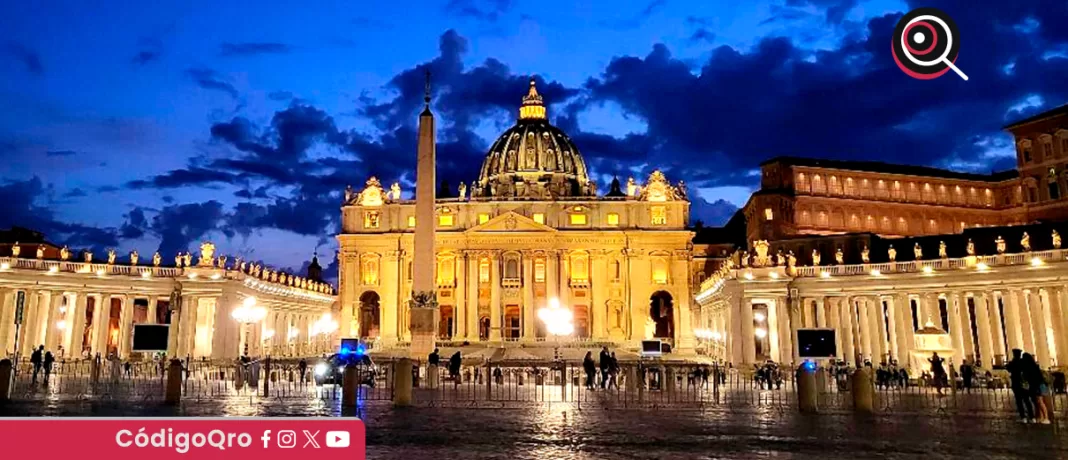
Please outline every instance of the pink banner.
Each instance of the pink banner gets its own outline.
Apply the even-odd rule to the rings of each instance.
[[[114,460],[216,459],[255,458],[259,460],[293,460],[295,455],[326,454],[333,458],[364,460],[366,455],[364,423],[357,419],[341,418],[44,418],[0,418],[0,440],[7,441],[5,448],[12,458],[81,458],[87,455]]]

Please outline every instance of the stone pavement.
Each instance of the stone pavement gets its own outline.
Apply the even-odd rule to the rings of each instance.
[[[1002,416],[889,416],[869,418],[846,415],[803,416],[790,411],[605,410],[574,407],[566,404],[540,405],[509,409],[391,408],[388,403],[369,403],[353,414],[342,414],[335,401],[251,400],[246,398],[184,404],[181,408],[168,408],[154,403],[132,404],[36,401],[0,406],[0,415],[99,416],[229,416],[360,415],[368,425],[368,459],[452,458],[545,459],[714,458],[916,458],[1068,458],[1068,438],[1052,426],[1021,425]]]

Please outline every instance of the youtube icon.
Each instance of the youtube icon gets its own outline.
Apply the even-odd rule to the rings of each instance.
[[[332,448],[348,448],[350,444],[349,432],[345,431],[329,431],[326,435],[326,446]]]

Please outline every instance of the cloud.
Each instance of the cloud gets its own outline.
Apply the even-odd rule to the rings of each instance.
[[[6,47],[7,54],[19,61],[26,71],[36,76],[40,76],[44,74],[45,70],[39,53],[22,44],[14,42],[9,42]]]
[[[268,42],[253,42],[249,43],[224,43],[220,45],[220,56],[225,57],[243,57],[266,54],[285,54],[291,52],[291,48],[288,44]]]
[[[691,36],[689,41],[694,42],[711,43],[716,39],[716,35],[708,29],[702,28],[696,30]]]
[[[74,188],[65,193],[64,196],[66,198],[71,198],[84,197],[88,195],[83,189],[79,188]]]
[[[288,101],[293,99],[294,97],[293,93],[288,91],[273,91],[268,94],[268,98],[272,100],[279,101]]]
[[[131,60],[131,62],[137,65],[144,65],[154,61],[158,60],[162,53],[163,52],[152,50],[142,50],[137,52]]]
[[[148,37],[149,38],[141,38],[138,43],[138,52],[132,57],[131,62],[135,65],[142,66],[158,60],[163,55],[163,47],[161,39]]]
[[[666,5],[667,0],[651,0],[638,12],[632,16],[621,19],[611,20],[603,20],[599,22],[601,26],[613,29],[622,30],[638,28],[651,16],[656,13]]]
[[[186,70],[185,74],[198,86],[207,90],[224,92],[236,100],[239,96],[237,89],[230,83],[226,81],[213,70],[205,68],[191,68]]]
[[[13,226],[19,226],[43,232],[49,240],[57,244],[100,251],[107,247],[115,247],[118,243],[117,232],[111,228],[100,228],[58,220],[52,210],[54,190],[46,185],[37,176],[23,181],[12,181],[0,182],[0,202],[5,203],[5,210],[0,215],[0,228],[9,228]]]
[[[512,0],[449,0],[444,8],[447,13],[453,14],[458,16],[472,18],[481,21],[494,22],[509,11],[513,5]]]
[[[55,157],[59,157],[72,156],[77,154],[77,152],[70,150],[50,150],[46,152],[46,156]]]

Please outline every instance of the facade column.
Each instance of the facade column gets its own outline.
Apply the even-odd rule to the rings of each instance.
[[[522,319],[522,332],[521,337],[523,341],[535,341],[535,321],[537,321],[535,313],[534,296],[535,285],[534,280],[533,257],[532,252],[526,251],[522,255],[522,290],[523,294]],[[596,326],[597,321],[600,316],[599,312],[591,312],[594,316],[594,331],[598,330]],[[594,305],[591,305],[591,310],[595,310]]]
[[[980,292],[973,295],[975,303],[975,313],[977,318],[978,340],[980,349],[981,359],[987,369],[992,368],[994,351],[991,336],[991,332],[989,310],[990,300],[991,296],[989,292]]]
[[[825,301],[823,297],[820,297],[815,300],[815,308],[816,316],[815,327],[820,328],[825,328],[827,324],[826,318],[825,307]]]
[[[882,362],[885,357],[886,340],[885,337],[882,300],[879,296],[874,296],[869,299],[869,306],[868,317],[871,323],[870,330],[872,337],[871,361],[875,367]]]
[[[132,338],[135,302],[130,296],[122,296],[119,329],[119,342],[118,349],[120,359],[126,359],[129,355],[132,345]]]
[[[1003,300],[1006,298],[1005,293],[1007,293],[1008,302],[1006,302],[1005,315],[1007,324],[1005,326],[1005,334],[1007,338],[1007,345],[1011,355],[1011,350],[1018,349],[1023,349],[1022,329],[1020,318],[1021,305],[1019,297],[1020,291],[1016,289],[1008,289],[1003,295]]]
[[[893,361],[901,358],[900,351],[899,336],[902,334],[898,311],[900,307],[898,301],[898,296],[887,297],[886,303],[887,305],[886,310],[887,324],[888,364]]]
[[[382,291],[380,309],[380,336],[387,346],[398,341],[400,337],[400,316],[407,310],[402,306],[404,299],[400,299],[400,289],[406,278],[406,271],[403,262],[403,251],[391,251],[382,258],[379,281]],[[301,334],[306,332],[301,326]]]
[[[58,359],[58,352],[57,348],[60,342],[59,339],[63,331],[58,327],[58,323],[63,318],[59,311],[63,306],[64,293],[60,291],[52,291],[49,298],[49,305],[43,330],[44,332],[43,341],[47,351],[51,351]]]
[[[780,312],[781,317],[788,321],[786,329],[787,333],[786,352],[783,357],[791,357],[795,365],[800,362],[799,350],[795,344],[796,332],[799,327],[800,298],[795,297],[790,297],[786,299],[785,310]]]
[[[155,296],[152,296],[146,300],[148,300],[147,312],[146,317],[146,324],[158,324],[158,317],[159,297]]]
[[[1005,339],[1003,334],[1004,328],[1001,311],[1003,307],[999,308],[999,303],[997,293],[992,291],[990,294],[990,312],[992,332],[992,342],[994,346],[994,355],[992,364],[996,364],[1000,356],[1003,362],[1006,355],[1006,348]],[[1004,301],[1002,297],[1002,306],[1004,306]],[[970,330],[965,331],[970,334]]]
[[[20,328],[19,347],[21,356],[28,356],[39,344],[39,338],[37,334],[39,330],[38,322],[38,310],[41,305],[41,291],[27,291],[23,319]]]
[[[560,305],[569,308],[571,307],[570,300],[570,268],[569,251],[561,251],[559,259],[559,289],[558,293]]]
[[[1068,295],[1065,290],[1065,286],[1056,286],[1050,289],[1051,295],[1051,317],[1057,356],[1057,366],[1068,366],[1068,334],[1068,304]]]
[[[730,303],[727,309],[727,316],[725,325],[730,329],[726,333],[726,343],[728,355],[728,361],[732,362],[735,366],[740,366],[743,361],[743,349],[741,341],[743,330],[741,318],[741,307],[750,299],[744,299],[740,297],[740,288],[730,299]]]
[[[98,355],[106,359],[107,353],[107,347],[108,325],[110,316],[111,302],[112,295],[95,294],[95,308],[93,318],[93,325],[91,337],[91,351],[94,357]]]
[[[468,283],[467,273],[468,255],[466,251],[460,251],[456,257],[454,270],[455,278],[455,283],[454,294],[456,301],[456,305],[454,308],[454,320],[453,341],[462,341],[467,339],[468,335],[468,318],[471,313],[468,307],[468,301],[467,297]]]
[[[479,270],[481,258],[475,253],[471,253],[468,258],[467,271],[467,285],[463,287],[468,290],[466,310],[467,327],[465,338],[470,341],[474,342],[479,340],[479,326],[480,312],[479,308],[480,304],[479,289],[481,281],[479,274]]]
[[[772,361],[777,362],[784,362],[780,347],[781,343],[782,329],[780,326],[780,319],[777,310],[785,303],[785,299],[777,297],[767,307],[766,323],[767,339],[769,347],[767,354]]]
[[[1051,365],[1051,356],[1048,339],[1048,330],[1046,318],[1046,311],[1048,310],[1040,292],[1037,288],[1030,291],[1029,309],[1031,316],[1035,346],[1036,358],[1040,366],[1044,368]]]
[[[607,271],[607,258],[604,251],[590,251],[590,301],[589,312],[592,316],[592,327],[591,336],[596,340],[607,340],[607,307],[606,303],[608,278]]]
[[[874,342],[872,336],[870,317],[868,313],[870,309],[870,300],[866,297],[855,297],[857,312],[856,319],[858,323],[859,337],[861,356],[859,362],[863,363],[867,359],[872,359],[872,343]]]
[[[501,282],[500,273],[500,256],[498,252],[493,252],[491,257],[490,270],[491,293],[490,316],[490,341],[501,341],[502,338],[501,329],[502,320],[501,315],[501,297],[500,286]]]
[[[955,362],[958,366],[966,359],[966,355],[963,338],[963,333],[962,310],[966,310],[965,306],[962,302],[963,298],[962,293],[958,291],[947,293],[946,301],[947,303],[947,310],[950,321],[950,333],[956,357]]]
[[[693,298],[690,285],[689,257],[677,252],[673,255],[670,276],[670,280],[675,292],[680,294],[673,300],[675,306],[673,310],[674,320],[674,348],[680,350],[684,350],[691,354],[696,342],[693,333],[691,302]],[[602,277],[607,278],[607,262],[602,255],[600,259]],[[604,299],[608,294],[603,289],[597,298]],[[777,308],[781,309],[786,305],[784,300]],[[786,321],[787,317],[780,315],[780,321]],[[608,308],[603,304],[600,308],[604,311]],[[601,286],[606,285],[602,281]]]
[[[914,325],[912,319],[913,316],[910,297],[906,294],[900,294],[895,297],[895,306],[897,310],[898,338],[898,359],[900,364],[908,366],[911,360],[911,351],[914,346]]]
[[[753,306],[751,298],[746,298],[741,302],[739,318],[741,325],[741,334],[742,360],[742,364],[746,370],[756,361]]]
[[[650,297],[651,293],[649,289],[651,268],[650,260],[644,250],[627,249],[628,271],[627,288],[629,293],[628,314],[630,319],[629,323],[631,329],[629,339],[633,341],[636,346],[640,340],[646,339],[646,325],[650,317]],[[753,316],[750,309],[750,318]],[[753,337],[747,338],[750,342]],[[742,337],[743,343],[746,339]],[[743,353],[743,357],[748,356]]]
[[[1019,313],[1022,339],[1023,351],[1035,354],[1035,343],[1033,331],[1033,321],[1031,317],[1033,309],[1030,305],[1034,303],[1031,298],[1031,290],[1020,291],[1021,296]]]
[[[844,334],[842,325],[839,314],[840,304],[838,297],[825,297],[825,303],[828,307],[828,316],[829,323],[828,327],[832,328],[835,332],[836,341],[836,356],[840,358],[843,356]]]
[[[844,333],[843,342],[843,346],[844,359],[846,363],[854,366],[857,364],[853,330],[853,318],[852,300],[848,297],[841,297],[839,303],[840,308],[838,312],[841,319],[841,322]]]

